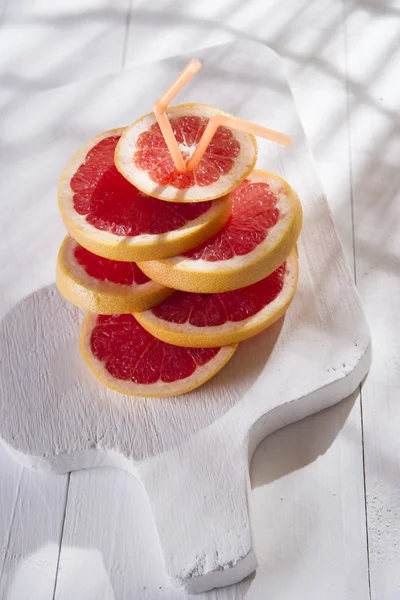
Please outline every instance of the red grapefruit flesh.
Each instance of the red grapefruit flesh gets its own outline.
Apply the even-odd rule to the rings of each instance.
[[[127,313],[149,309],[174,292],[168,288],[150,280],[134,262],[126,262],[116,261],[100,257],[83,248],[68,235],[64,240],[58,255],[56,278],[58,289],[65,298],[77,306],[85,310],[102,314]]]
[[[115,148],[124,130],[120,129],[103,133],[89,141],[72,159],[62,175],[59,186],[59,203],[62,216],[70,234],[82,246],[98,255],[115,260],[128,261],[145,260],[175,255],[190,248],[207,239],[221,228],[230,215],[230,204],[227,198],[221,198],[212,203],[204,202],[195,204],[166,203],[147,195],[126,180],[117,170],[114,163]]]
[[[161,340],[180,346],[211,347],[239,342],[257,334],[271,325],[285,313],[291,302],[296,289],[298,277],[298,261],[296,251],[293,251],[286,261],[273,273],[259,282],[234,291],[212,294],[202,294],[186,292],[176,292],[158,305],[135,316],[145,329]]]
[[[133,284],[142,285],[150,281],[150,280],[139,268],[136,263],[130,262],[114,261],[109,259],[105,259],[94,254],[77,244],[74,253],[74,257],[77,263],[82,266],[86,273],[97,280],[122,285],[132,286]]]
[[[109,387],[122,393],[141,396],[166,396],[182,394],[198,387],[211,378],[222,368],[235,352],[237,345],[226,346],[222,348],[181,348],[163,342],[155,338],[140,325],[133,315],[97,315],[89,314],[84,323],[81,339],[81,351],[88,365],[97,377]]]
[[[183,174],[176,170],[158,123],[155,123],[146,131],[139,135],[136,146],[136,151],[133,158],[135,165],[139,168],[147,171],[152,181],[163,186],[169,185],[178,189],[191,188],[196,185],[202,187],[215,183],[222,175],[226,175],[232,170],[234,163],[240,152],[240,144],[233,134],[231,130],[226,127],[219,127],[213,137],[197,169]],[[178,143],[183,150],[182,155],[185,160],[189,157],[191,148],[197,146],[210,119],[198,116],[182,116],[171,119],[170,123]]]
[[[283,263],[294,247],[301,229],[302,221],[302,209],[297,195],[284,180],[277,176],[263,171],[255,171],[231,193],[232,205],[232,216],[220,231],[197,247],[179,256],[157,261],[149,261],[140,265],[144,272],[154,280],[174,289],[193,292],[212,293],[230,291],[253,284],[269,275]]]

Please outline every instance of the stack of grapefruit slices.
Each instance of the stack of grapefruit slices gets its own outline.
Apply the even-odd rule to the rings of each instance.
[[[120,392],[140,396],[163,396],[180,394],[196,388],[216,374],[233,355],[239,342],[263,331],[283,315],[293,298],[298,278],[296,243],[302,225],[302,209],[297,195],[283,179],[270,173],[254,169],[257,156],[257,145],[254,136],[223,126],[218,127],[197,167],[185,173],[177,171],[155,116],[152,112],[129,127],[105,132],[86,143],[68,163],[59,183],[59,206],[68,234],[60,247],[57,263],[57,283],[59,291],[68,300],[89,313],[84,322],[81,339],[82,354],[94,374],[106,385]],[[219,109],[197,104],[177,106],[167,110],[167,115],[184,160],[190,160],[210,118]]]

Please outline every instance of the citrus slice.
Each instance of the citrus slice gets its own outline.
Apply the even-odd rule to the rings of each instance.
[[[232,205],[232,216],[225,226],[216,234],[204,243],[182,255],[162,260],[139,263],[140,268],[152,279],[167,286],[178,290],[203,293],[212,293],[229,291],[250,285],[268,276],[284,262],[294,247],[302,226],[302,209],[298,196],[285,180],[273,174],[256,170],[237,188],[231,193]]]
[[[215,133],[199,165],[192,171],[181,173],[177,171],[153,112],[139,119],[123,133],[116,149],[115,158],[116,167],[128,181],[147,194],[166,201],[195,202],[208,201],[227,194],[239,184],[253,170],[257,157],[257,145],[254,136],[233,130],[225,126],[220,126]],[[169,107],[166,112],[185,162],[191,157],[200,139],[211,116],[217,114],[222,114],[222,111],[211,106],[196,103]]]
[[[176,255],[187,250],[204,241],[219,230],[230,216],[230,204],[228,198],[221,198],[211,203],[207,202],[192,205],[177,203],[166,203],[146,195],[129,183],[117,170],[114,164],[114,151],[124,129],[116,129],[101,134],[87,142],[75,155],[68,164],[60,179],[58,195],[61,214],[68,231],[79,244],[97,255],[115,260],[128,261],[146,260]]]
[[[150,310],[135,314],[136,319],[151,334],[165,342],[179,346],[188,346],[204,348],[226,345],[239,342],[254,336],[273,324],[285,313],[291,302],[296,289],[298,277],[298,262],[297,255],[294,250],[286,261],[269,276],[250,286],[233,291],[214,294],[199,294],[187,292],[177,292]]]
[[[102,314],[127,313],[149,309],[157,304],[174,292],[170,289],[149,279],[134,262],[127,262],[115,261],[97,256],[81,246],[68,235],[60,247],[57,260],[56,278],[57,286],[60,292],[68,301],[85,310]]]
[[[133,315],[97,315],[89,313],[84,322],[81,338],[81,349],[84,359],[97,378],[109,387],[121,393],[139,396],[164,396],[179,395],[197,388],[211,378],[222,368],[235,352],[237,345],[206,349],[194,348],[182,348],[157,340],[140,325]]]

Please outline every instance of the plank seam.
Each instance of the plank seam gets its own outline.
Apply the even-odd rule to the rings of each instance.
[[[21,466],[17,484],[17,492],[15,500],[12,511],[6,545],[5,544],[4,559],[1,567],[0,576],[0,581],[2,580],[7,559],[7,555],[10,543],[11,537],[11,533],[13,529],[18,501],[19,499],[22,479],[24,470]]]
[[[349,43],[347,27],[347,21],[349,13],[349,7],[348,0],[343,0],[344,48],[345,85],[346,103],[347,129],[349,176],[351,220],[353,259],[353,271],[355,284],[357,285],[357,273],[356,244],[355,223],[354,202],[353,179],[352,148],[352,139],[350,121],[351,123],[351,105],[349,79]],[[363,413],[363,406],[362,383],[359,387],[360,403],[361,446],[362,454],[363,482],[364,504],[366,543],[368,586],[368,590],[369,600],[372,600],[370,560],[369,531],[368,519],[367,498],[366,471],[365,448]]]
[[[8,0],[4,0],[4,3],[2,8],[0,12],[0,26],[3,25],[5,19],[8,6]]]
[[[71,473],[69,472],[67,476],[67,486],[64,505],[62,523],[60,536],[59,549],[57,560],[55,575],[54,585],[52,597],[52,600],[55,600],[57,588],[59,568],[60,564],[60,559],[61,555],[64,532],[66,517],[68,501],[70,485],[70,481]]]
[[[354,211],[353,177],[352,152],[352,142],[350,122],[351,116],[351,107],[349,87],[348,43],[347,28],[348,0],[344,0],[344,51],[345,57],[344,61],[345,73],[345,84],[346,106],[347,128],[348,155],[349,169],[349,183],[350,197],[351,219],[352,251],[353,249],[353,274],[355,283],[357,286],[356,257],[355,230]]]
[[[122,51],[121,66],[121,71],[123,71],[125,67],[127,54],[128,45],[130,28],[131,19],[133,4],[133,0],[129,0],[129,4],[127,13],[126,18],[124,38]]]
[[[366,472],[365,447],[364,434],[363,413],[362,390],[362,385],[360,385],[360,404],[361,426],[362,455],[363,475],[364,501],[364,505],[366,526],[366,539],[367,555],[368,577],[369,600],[372,600],[371,580],[370,571],[370,559],[369,536],[368,520],[367,499]]]

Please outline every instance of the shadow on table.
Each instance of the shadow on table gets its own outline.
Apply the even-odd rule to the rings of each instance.
[[[250,472],[252,489],[265,485],[283,477],[312,463],[320,456],[326,453],[343,427],[359,395],[359,389],[349,397],[338,404],[310,416],[296,423],[291,424],[273,433],[263,440],[255,451],[251,463]]]

